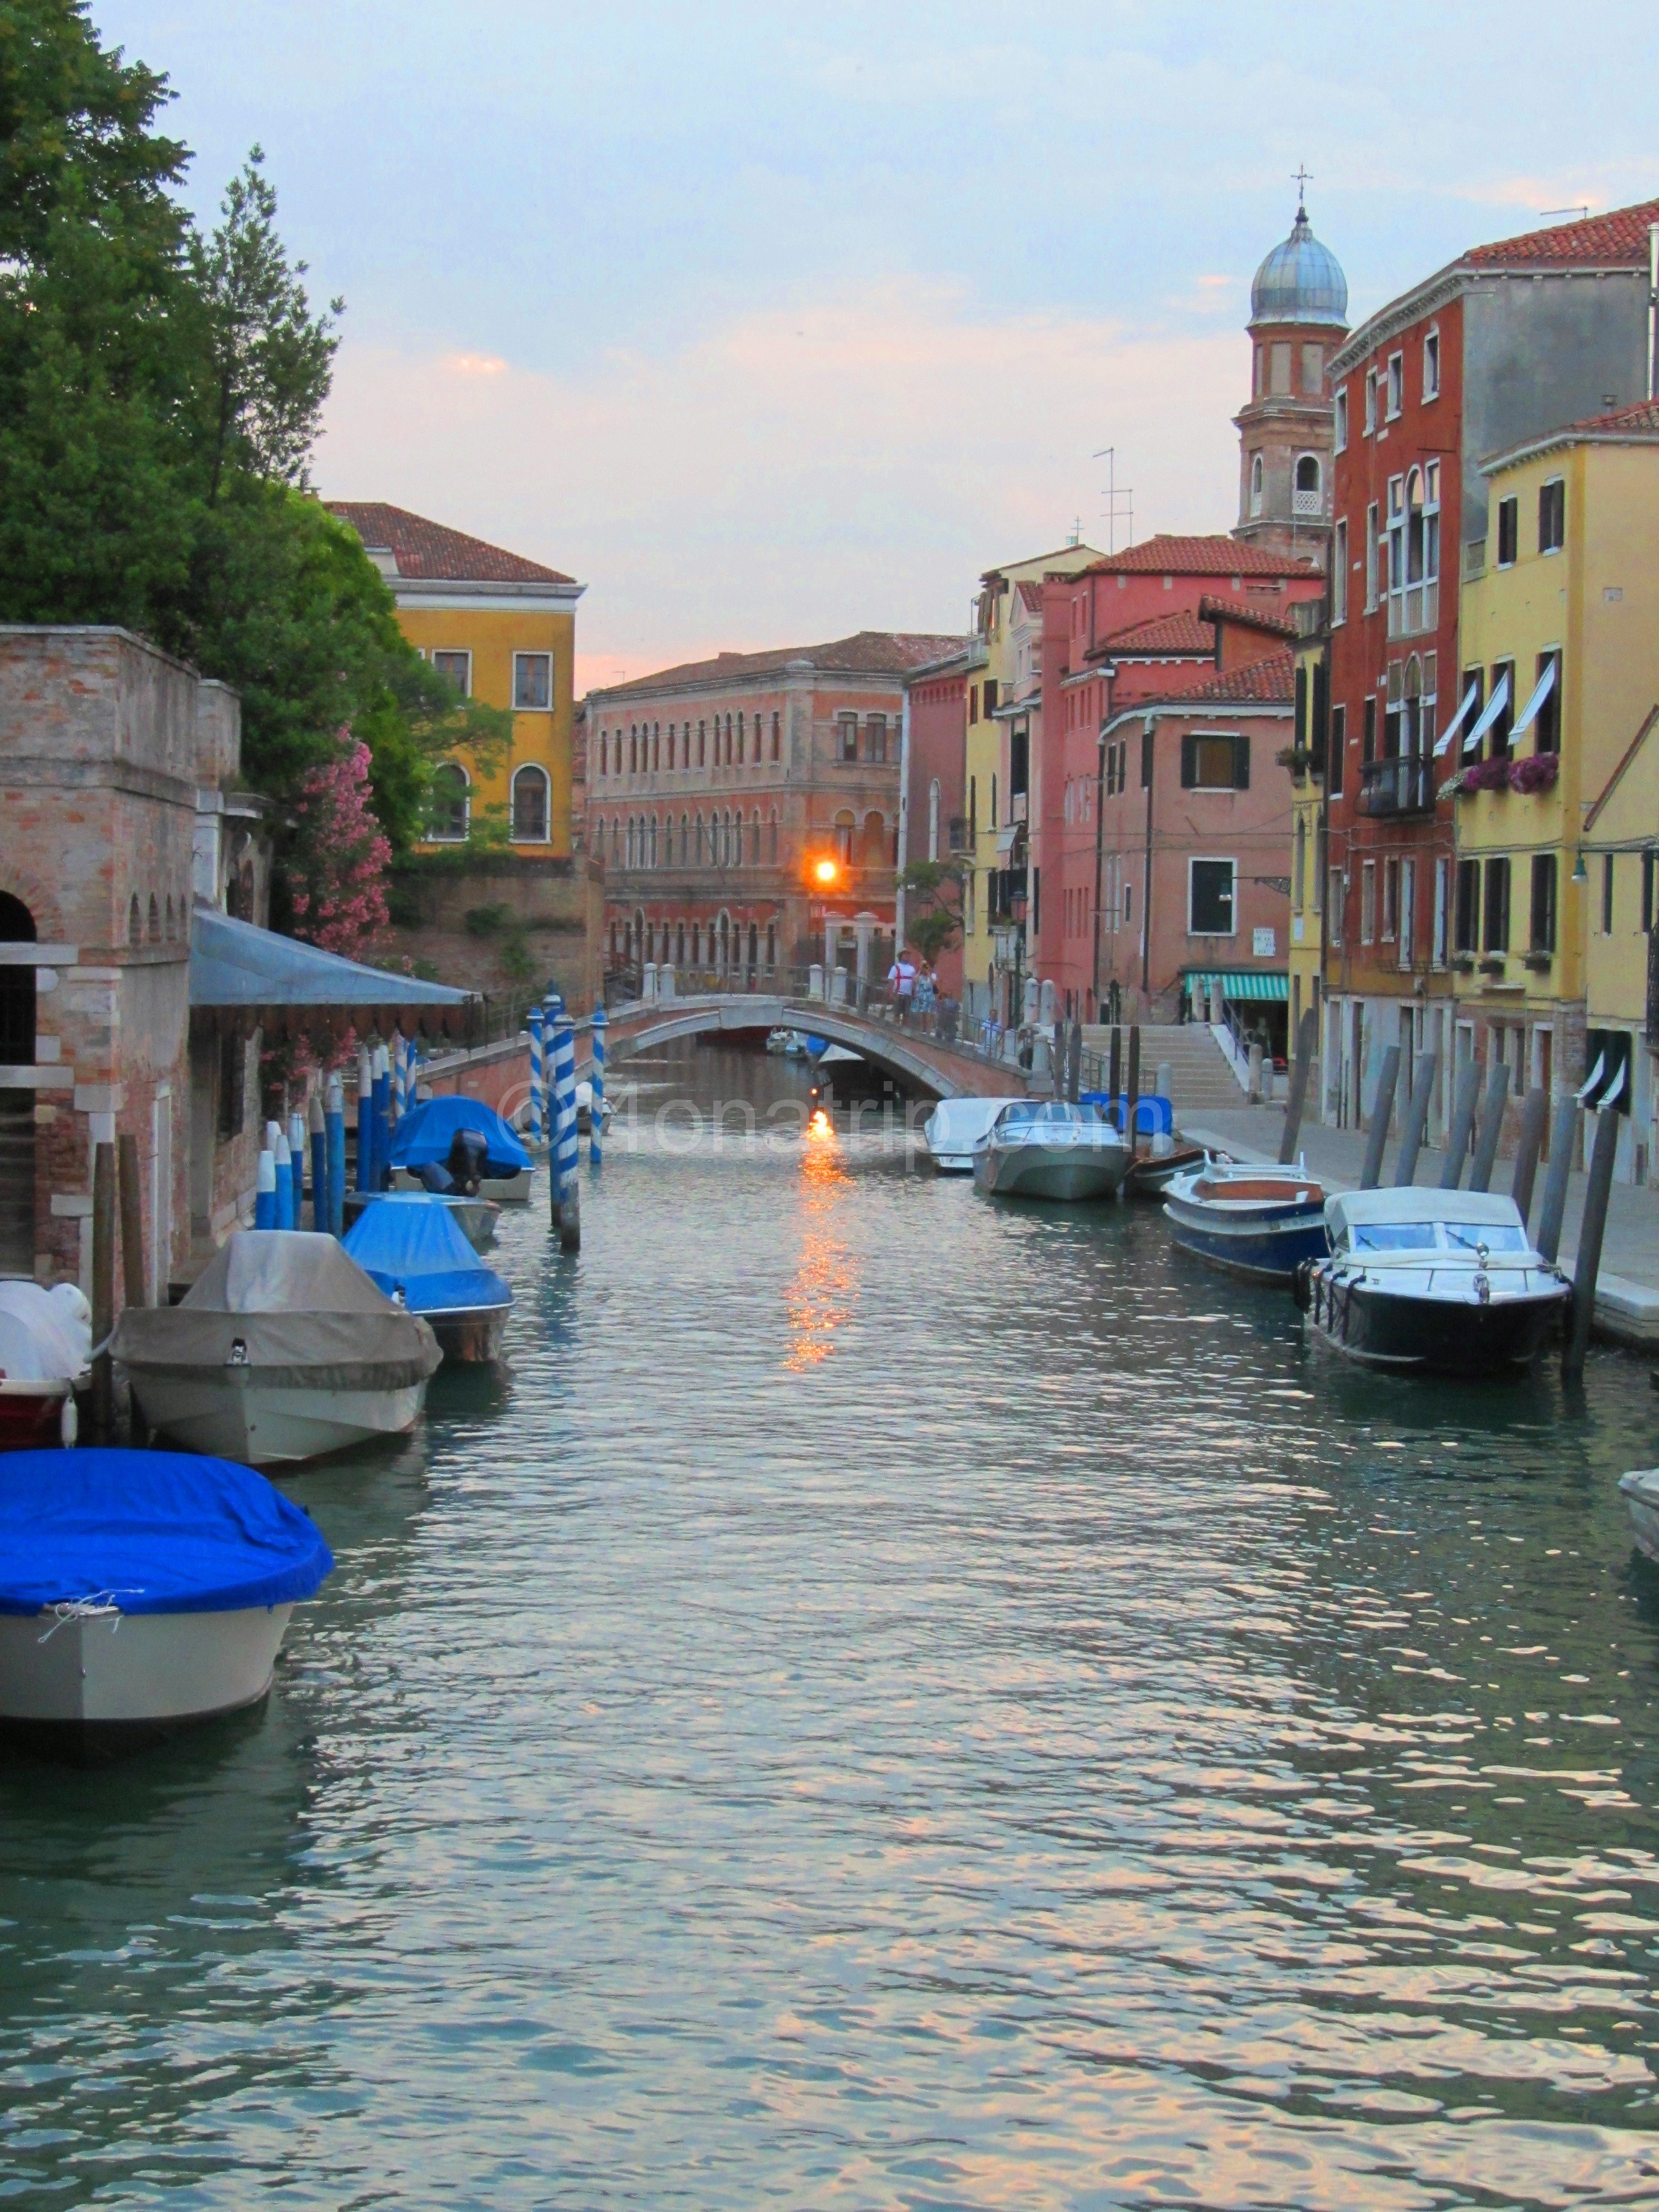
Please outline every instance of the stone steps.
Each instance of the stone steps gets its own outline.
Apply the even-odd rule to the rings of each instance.
[[[1244,1103],[1244,1094],[1224,1054],[1206,1025],[1190,1024],[1141,1026],[1141,1083],[1146,1091],[1155,1083],[1158,1065],[1167,1061],[1171,1068],[1172,1103],[1178,1116],[1211,1109],[1235,1109]],[[1109,1053],[1110,1029],[1103,1025],[1085,1025],[1083,1034],[1085,1048],[1104,1057]],[[1126,1028],[1123,1048],[1127,1056],[1127,1039]]]

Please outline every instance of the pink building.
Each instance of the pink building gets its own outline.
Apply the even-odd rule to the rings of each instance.
[[[973,640],[945,659],[918,668],[906,678],[898,863],[957,861],[965,870],[972,866],[971,842],[968,834],[965,751],[969,682],[984,665],[988,656],[982,643]],[[939,994],[961,1000],[963,980],[962,945],[959,939],[939,955],[935,968]],[[902,936],[906,896],[900,891],[900,931]]]

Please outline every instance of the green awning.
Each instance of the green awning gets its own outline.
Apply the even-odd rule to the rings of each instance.
[[[1207,996],[1213,988],[1219,987],[1224,998],[1240,1001],[1289,1001],[1288,972],[1254,971],[1183,971],[1183,981],[1189,994]]]

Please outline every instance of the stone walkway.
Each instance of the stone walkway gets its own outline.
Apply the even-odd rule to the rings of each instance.
[[[1659,1191],[1615,1182],[1609,1205],[1596,1300],[1597,1329],[1622,1341],[1646,1346],[1659,1346]],[[1185,1135],[1248,1160],[1276,1160],[1285,1120],[1281,1107],[1243,1107],[1207,1112],[1182,1126]],[[1297,1148],[1307,1167],[1331,1189],[1354,1188],[1359,1184],[1367,1141],[1365,1133],[1340,1130],[1304,1121]],[[1582,1172],[1571,1176],[1559,1257],[1569,1273],[1577,1253],[1586,1182]],[[1422,1187],[1438,1185],[1445,1155],[1425,1146],[1419,1156],[1414,1181]],[[1385,1152],[1382,1182],[1392,1185],[1399,1146],[1391,1140]],[[1513,1163],[1499,1160],[1492,1187],[1501,1193],[1509,1190]],[[1536,1225],[1547,1169],[1540,1164],[1534,1188],[1533,1225]]]

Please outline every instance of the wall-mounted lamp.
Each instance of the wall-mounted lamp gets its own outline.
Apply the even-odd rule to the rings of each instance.
[[[1571,879],[1575,884],[1583,884],[1588,882],[1588,871],[1582,848],[1577,849],[1576,860]]]

